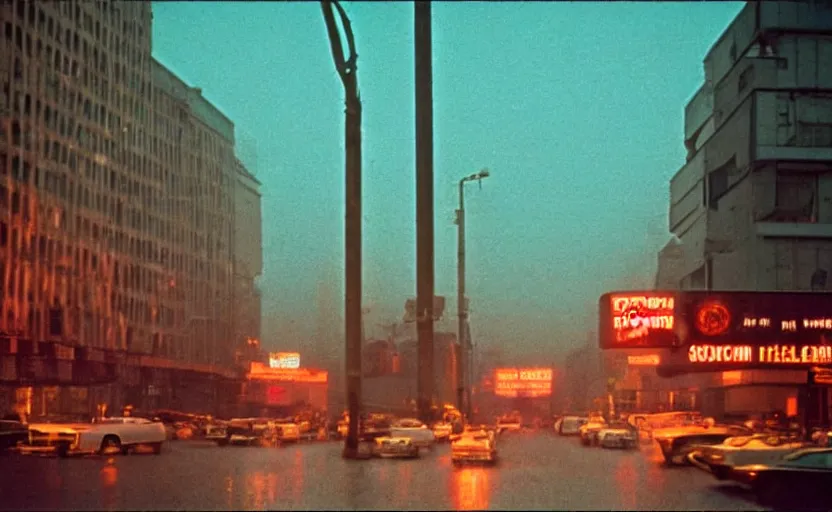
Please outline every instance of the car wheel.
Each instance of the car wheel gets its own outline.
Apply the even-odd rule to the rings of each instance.
[[[162,453],[162,444],[164,444],[160,442],[158,443],[152,443],[150,446],[153,454],[158,455]]]
[[[127,447],[123,447],[120,440],[117,436],[113,435],[106,435],[102,441],[99,452],[102,455],[106,455],[111,454],[117,452],[124,453]]]
[[[70,443],[60,443],[57,447],[56,452],[57,456],[61,458],[65,458],[69,456]]]
[[[777,506],[777,502],[780,495],[780,490],[778,485],[769,479],[758,477],[753,486],[753,491],[756,496],[758,502],[765,507],[773,507]]]

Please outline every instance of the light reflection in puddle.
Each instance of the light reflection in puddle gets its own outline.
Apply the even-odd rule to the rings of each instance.
[[[487,510],[489,505],[491,485],[489,468],[475,467],[464,467],[452,472],[451,480],[452,507],[458,510]]]

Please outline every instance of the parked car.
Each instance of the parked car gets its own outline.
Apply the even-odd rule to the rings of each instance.
[[[671,465],[686,465],[690,463],[688,455],[704,446],[717,445],[732,437],[749,435],[750,431],[746,427],[738,425],[715,426],[710,421],[704,424],[683,426],[656,430],[653,434],[653,438],[660,448],[666,464]]]
[[[709,472],[718,480],[724,480],[729,478],[732,468],[740,466],[746,466],[754,464],[767,464],[776,463],[785,455],[807,446],[806,442],[798,438],[771,434],[756,434],[752,435],[732,437],[717,445],[697,447],[688,454],[689,461],[699,468]]]
[[[556,423],[556,430],[560,436],[569,436],[578,435],[580,431],[580,427],[586,423],[588,419],[584,417],[572,416],[566,416]]]
[[[503,432],[517,432],[522,430],[522,419],[519,414],[513,413],[499,417],[496,423],[498,431]]]
[[[420,421],[415,419],[402,419],[393,423],[390,429],[390,437],[406,437],[411,439],[414,445],[418,447],[429,447],[434,444],[435,438],[433,431]]]
[[[587,446],[598,445],[598,433],[607,426],[607,421],[602,417],[598,416],[594,416],[589,418],[587,422],[579,426],[578,431],[582,445]]]
[[[625,421],[615,421],[601,428],[596,434],[597,442],[602,448],[612,448],[633,449],[639,446],[638,431]]]
[[[436,442],[450,442],[450,437],[453,433],[453,424],[449,422],[439,422],[434,424],[432,428]]]
[[[14,448],[19,444],[28,440],[28,428],[22,422],[13,420],[0,420],[0,453],[1,453]]]
[[[750,486],[761,505],[776,509],[809,510],[830,510],[832,504],[832,448],[815,448],[802,449],[789,453],[780,459],[765,463],[736,466],[730,469],[727,479]]]
[[[405,437],[398,437],[382,436],[374,438],[373,453],[374,456],[382,458],[418,458],[420,454],[419,447],[414,444],[411,438]]]
[[[160,422],[151,421],[143,418],[129,417],[97,418],[92,424],[64,424],[38,423],[29,425],[29,442],[19,447],[23,453],[54,453],[60,456],[83,454],[99,454],[106,455],[116,453],[125,454],[139,446],[147,446],[156,454],[161,453],[163,444],[167,437],[164,425]]]

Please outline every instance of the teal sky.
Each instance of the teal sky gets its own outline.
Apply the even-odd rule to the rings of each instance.
[[[479,342],[529,357],[561,353],[584,341],[595,324],[596,298],[608,289],[647,286],[653,279],[656,251],[667,241],[668,179],[684,164],[683,107],[703,81],[702,58],[741,8],[743,3],[701,2],[657,3],[433,3],[437,293],[455,297],[456,231],[453,222],[458,179],[487,166],[493,173],[481,188],[467,187],[468,280],[473,332]],[[324,279],[339,297],[343,286],[343,90],[333,63],[318,2],[163,2],[154,4],[154,55],[226,113],[237,125],[238,152],[263,183],[264,274],[259,284],[263,293],[264,346],[300,350],[314,341],[318,317],[317,284]],[[405,298],[415,294],[415,241],[413,11],[412,3],[345,3],[357,37],[359,82],[364,106],[364,240],[365,300],[373,307],[367,326],[400,318]]]

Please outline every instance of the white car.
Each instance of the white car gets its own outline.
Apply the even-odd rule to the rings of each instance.
[[[419,448],[415,446],[410,438],[402,437],[389,437],[383,436],[375,438],[375,444],[373,448],[373,454],[378,457],[385,458],[419,458]]]
[[[634,449],[639,446],[638,432],[626,422],[612,422],[597,432],[596,436],[598,444],[603,448],[613,448]]]
[[[98,418],[91,424],[29,424],[29,443],[21,448],[23,453],[42,452],[55,453],[60,456],[80,454],[100,454],[125,453],[139,446],[149,446],[155,454],[161,453],[162,447],[167,438],[165,427],[161,422],[154,422],[143,418],[127,417]]]
[[[420,421],[416,419],[402,419],[395,422],[390,429],[390,437],[405,437],[410,439],[415,446],[420,447],[429,447],[433,445],[435,438],[433,431]]]
[[[795,440],[776,435],[764,434],[757,434],[749,436],[728,437],[722,444],[707,446],[702,446],[688,454],[688,460],[698,468],[710,472],[718,480],[724,480],[728,478],[733,467],[755,464],[772,464],[781,460],[784,455],[810,445],[802,440]]]
[[[567,416],[562,419],[559,424],[556,424],[558,434],[564,436],[579,435],[581,426],[587,423],[587,418],[575,416]]]

